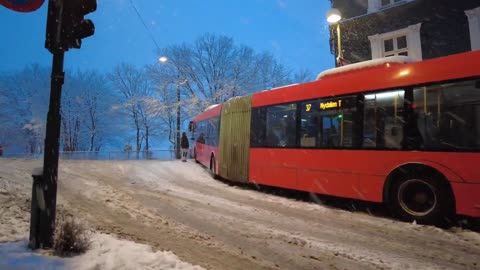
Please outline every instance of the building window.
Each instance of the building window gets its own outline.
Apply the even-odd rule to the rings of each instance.
[[[385,39],[383,40],[384,46],[383,53],[383,57],[385,57],[397,55],[401,55],[408,56],[408,52],[407,41],[406,35],[401,35],[401,36]]]
[[[380,34],[376,34],[368,37],[371,43],[372,59],[380,58],[397,55],[409,56],[417,60],[422,60],[422,53],[421,46],[420,31],[421,23],[416,24],[408,26],[408,27],[391,32],[384,33]]]
[[[398,5],[410,2],[415,0],[368,0],[368,13],[376,12],[383,9],[392,7]]]
[[[471,49],[474,50],[480,50],[480,7],[478,7],[473,9],[465,11],[466,15],[467,15],[469,24],[469,28],[471,44]]]

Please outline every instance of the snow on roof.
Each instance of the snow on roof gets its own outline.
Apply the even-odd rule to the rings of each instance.
[[[379,66],[386,64],[388,65],[391,64],[402,64],[409,63],[417,61],[411,57],[403,56],[393,56],[371,60],[361,62],[348,65],[327,70],[322,72],[317,76],[317,80],[327,76],[346,72],[370,67]]]
[[[232,100],[241,98],[244,96],[235,96],[230,98],[225,102],[228,102]]]
[[[204,110],[205,111],[207,111],[214,108],[220,104],[214,104],[212,105],[211,105]]]
[[[271,90],[275,90],[288,87],[290,86],[299,85],[299,83],[295,83],[293,84],[285,85],[276,87],[274,88],[269,89]]]

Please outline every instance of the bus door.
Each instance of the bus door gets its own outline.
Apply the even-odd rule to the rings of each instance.
[[[300,165],[299,176],[299,188],[303,190],[307,190],[319,193],[353,198],[357,197],[358,183],[358,177],[356,172],[352,170],[351,166],[357,163],[355,156],[351,151],[347,151],[355,146],[354,137],[354,120],[356,112],[356,96],[330,99],[322,99],[301,103],[302,109],[300,113],[303,128],[300,133],[300,147],[305,148],[303,161]]]

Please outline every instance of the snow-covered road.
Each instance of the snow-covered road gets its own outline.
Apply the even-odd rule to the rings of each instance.
[[[443,230],[435,227],[410,224],[384,218],[371,216],[362,212],[350,212],[234,186],[212,179],[201,166],[190,161],[186,163],[174,161],[61,161],[59,169],[59,209],[65,208],[86,220],[99,231],[118,235],[123,238],[150,245],[157,250],[171,250],[184,261],[210,269],[480,269],[480,233],[458,228]],[[26,207],[24,202],[30,193],[31,185],[30,174],[33,168],[41,165],[40,161],[11,160],[0,159],[0,180],[18,190],[18,207]],[[2,226],[8,229],[6,224],[2,219]]]

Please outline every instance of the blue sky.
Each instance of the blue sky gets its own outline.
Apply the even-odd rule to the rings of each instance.
[[[126,62],[140,66],[155,63],[158,58],[155,44],[133,9],[131,2],[136,6],[152,35],[160,47],[192,41],[202,34],[207,32],[231,36],[237,44],[244,44],[253,48],[258,52],[263,51],[271,52],[286,65],[295,70],[306,68],[314,74],[334,66],[334,57],[330,54],[328,26],[324,15],[330,6],[329,0],[151,0],[97,0],[98,4],[97,11],[87,16],[97,26],[95,35],[84,40],[80,50],[72,49],[66,55],[65,65],[67,69],[97,69],[105,72],[110,71],[117,63]],[[32,63],[38,63],[45,66],[51,64],[51,55],[44,47],[47,6],[48,0],[39,10],[29,13],[18,13],[0,6],[0,50],[1,54],[0,71],[16,70]]]

